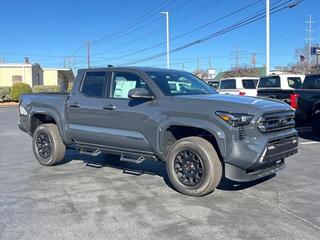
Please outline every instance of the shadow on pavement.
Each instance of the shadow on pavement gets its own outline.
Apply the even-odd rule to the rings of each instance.
[[[75,150],[68,150],[64,161],[59,164],[64,164],[74,160],[79,160],[85,162],[86,166],[96,168],[109,167],[117,169],[123,170],[123,173],[129,174],[131,175],[140,176],[144,174],[155,175],[162,177],[167,185],[174,190],[176,190],[169,180],[166,170],[165,162],[147,160],[138,164],[134,163],[120,161],[120,157],[116,155],[105,154],[103,153],[96,157],[81,154]],[[216,187],[220,190],[229,191],[237,191],[252,187],[263,182],[267,181],[275,176],[277,174],[274,174],[254,181],[248,182],[239,182],[233,181],[223,177],[218,187]]]
[[[257,180],[252,181],[248,182],[239,182],[227,179],[228,178],[223,177],[218,187],[216,187],[220,190],[229,191],[237,191],[252,187],[259,184],[269,180],[276,176],[276,174],[275,173]]]

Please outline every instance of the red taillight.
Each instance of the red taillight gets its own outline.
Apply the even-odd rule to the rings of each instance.
[[[244,96],[246,93],[241,91],[239,93],[240,96]]]
[[[298,109],[298,102],[299,94],[293,93],[295,94],[291,94],[290,97],[290,104],[292,108],[297,109]]]

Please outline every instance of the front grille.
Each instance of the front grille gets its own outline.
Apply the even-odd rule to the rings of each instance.
[[[292,128],[295,126],[294,117],[295,116],[294,111],[282,111],[284,112],[279,112],[264,114],[258,121],[258,128],[261,132],[266,133],[270,132],[279,131],[286,129]]]

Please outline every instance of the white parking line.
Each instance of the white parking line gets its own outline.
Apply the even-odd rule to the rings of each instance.
[[[315,144],[319,144],[320,142],[316,141],[310,141],[306,142],[302,142],[299,144],[304,145]]]

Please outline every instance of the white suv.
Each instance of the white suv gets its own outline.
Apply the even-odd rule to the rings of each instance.
[[[218,90],[221,94],[228,94],[244,96],[257,96],[257,92],[256,87],[259,80],[259,78],[249,77],[233,77],[235,78],[231,78],[221,79]]]

